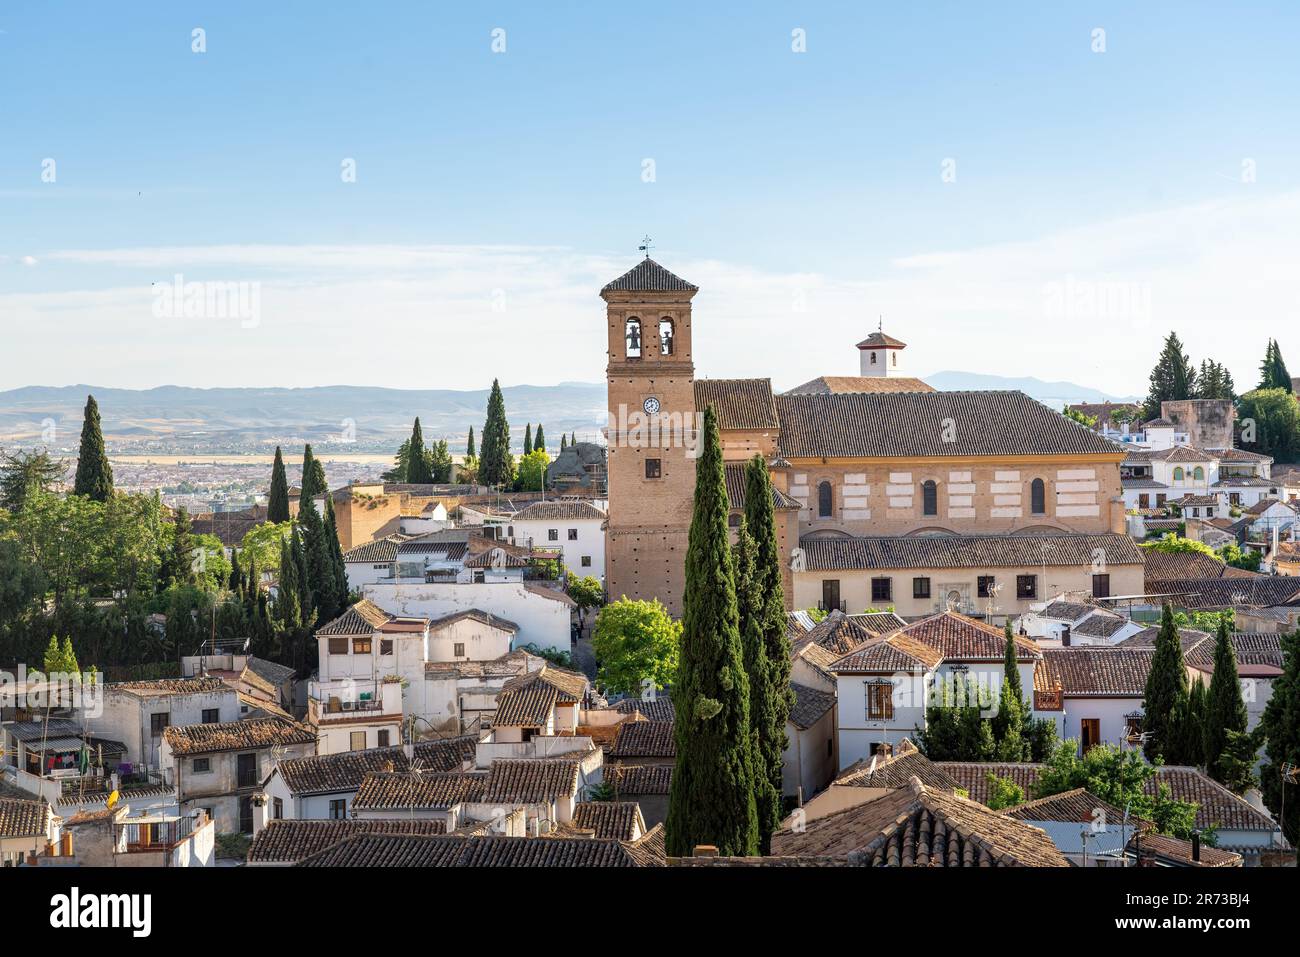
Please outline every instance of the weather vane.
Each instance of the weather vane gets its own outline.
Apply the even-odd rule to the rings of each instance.
[[[655,247],[653,247],[651,238],[647,234],[643,239],[637,250],[644,252],[647,259],[649,258],[649,251]]]

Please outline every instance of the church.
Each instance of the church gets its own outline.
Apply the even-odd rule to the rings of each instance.
[[[734,526],[743,508],[743,466],[756,452],[765,458],[772,477],[781,549],[789,556],[784,591],[788,607],[858,612],[891,608],[906,616],[953,608],[999,621],[1057,593],[1087,591],[1099,597],[1142,591],[1142,557],[1125,532],[1120,472],[1125,450],[1018,391],[941,392],[905,373],[904,344],[879,328],[857,344],[860,376],[821,376],[784,393],[774,393],[770,378],[696,379],[692,344],[692,301],[699,288],[647,257],[600,291],[606,305],[608,348],[608,480],[607,579],[610,598],[658,599],[679,616],[695,476],[694,452],[699,415],[710,405],[718,417]]]

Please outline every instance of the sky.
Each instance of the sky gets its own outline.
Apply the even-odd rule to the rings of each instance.
[[[81,383],[127,388],[354,384],[437,389],[604,379],[603,284],[635,265],[647,234],[658,262],[701,287],[693,309],[697,376],[770,376],[778,387],[857,370],[856,342],[878,326],[907,343],[906,372],[921,375],[948,369],[1073,381],[1121,395],[1142,393],[1163,336],[1176,329],[1193,359],[1226,362],[1241,388],[1253,386],[1268,337],[1300,356],[1300,56],[1300,5],[1169,3],[859,3],[384,3],[6,3],[0,17],[0,388]]]

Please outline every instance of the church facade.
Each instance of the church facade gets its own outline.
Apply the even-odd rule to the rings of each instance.
[[[1031,536],[1049,540],[1064,535],[1101,543],[1103,566],[1107,543],[1126,556],[1120,470],[1125,450],[1017,391],[941,392],[903,374],[903,343],[879,330],[859,343],[860,376],[823,376],[783,394],[774,393],[769,379],[696,379],[691,347],[693,286],[648,258],[601,290],[608,309],[609,481],[608,577],[610,597],[657,598],[678,615],[694,485],[694,447],[698,414],[711,405],[719,418],[734,523],[743,505],[743,463],[757,453],[767,460],[773,481],[782,549],[788,556],[786,603],[820,592],[806,560],[807,543],[832,539],[845,541],[833,552],[876,556],[894,554],[890,543],[918,537]],[[879,577],[880,568],[836,568],[837,579],[851,571]],[[1079,551],[1067,537],[1060,542],[1062,553]],[[873,539],[870,549],[854,546],[859,539]]]

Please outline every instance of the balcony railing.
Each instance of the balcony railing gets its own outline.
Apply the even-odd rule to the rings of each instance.
[[[198,815],[174,820],[121,824],[118,842],[119,848],[126,853],[143,853],[167,851],[186,840],[207,821],[206,816]]]

